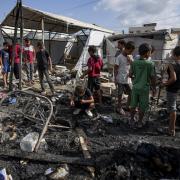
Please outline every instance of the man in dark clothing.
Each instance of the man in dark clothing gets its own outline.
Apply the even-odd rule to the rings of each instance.
[[[48,83],[51,90],[52,94],[54,94],[54,87],[49,76],[48,68],[50,67],[50,72],[52,69],[52,62],[48,52],[45,50],[43,44],[40,42],[39,41],[37,45],[38,49],[38,50],[36,54],[37,63],[37,67],[39,76],[39,79],[42,91],[42,95],[45,95],[46,93],[43,81],[44,77],[45,74]]]

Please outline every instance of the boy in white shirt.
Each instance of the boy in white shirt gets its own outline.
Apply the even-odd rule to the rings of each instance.
[[[117,84],[118,88],[118,105],[117,112],[120,114],[124,115],[125,113],[122,107],[122,97],[123,93],[127,94],[128,95],[128,99],[127,106],[129,108],[131,92],[131,80],[129,77],[129,72],[132,61],[133,61],[132,54],[135,48],[134,42],[130,41],[125,45],[125,48],[121,54],[117,57],[115,62],[114,71],[115,83]]]

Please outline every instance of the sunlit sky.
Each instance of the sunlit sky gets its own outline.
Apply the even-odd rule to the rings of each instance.
[[[45,11],[62,15],[67,16],[86,22],[96,24],[115,31],[122,31],[124,28],[125,30],[130,26],[140,26],[145,23],[158,22],[158,28],[180,27],[180,1],[176,0],[130,0],[22,0],[24,5]],[[0,21],[2,21],[11,9],[15,6],[17,0],[0,0]]]

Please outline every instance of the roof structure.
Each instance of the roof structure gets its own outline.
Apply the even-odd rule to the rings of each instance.
[[[67,17],[42,11],[28,7],[23,5],[22,7],[23,13],[24,28],[29,29],[41,30],[41,26],[42,18],[44,21],[44,30],[47,31],[54,32],[58,32],[72,34],[77,32],[83,29],[88,29],[100,31],[113,34],[114,32],[112,31],[93,24],[87,23],[77,20]],[[3,21],[1,25],[4,26],[14,26],[15,17],[16,11],[17,6],[15,6],[6,17]]]
[[[145,37],[157,35],[165,35],[169,33],[169,31],[167,30],[159,30],[157,31],[144,33],[140,33],[132,34],[134,33],[130,34],[132,33],[126,34],[121,34],[113,35],[108,37],[109,40],[114,41],[125,38],[134,37]]]

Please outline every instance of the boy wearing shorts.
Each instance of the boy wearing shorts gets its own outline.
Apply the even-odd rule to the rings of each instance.
[[[168,88],[166,88],[167,94],[167,99],[168,111],[170,114],[169,128],[169,132],[168,132],[170,136],[175,136],[175,132],[176,114],[176,104],[178,93],[180,89],[180,46],[177,46],[173,51],[173,56],[175,61],[174,64],[169,64],[168,67],[167,71],[169,76],[168,80],[162,83]]]
[[[133,62],[131,67],[130,74],[130,75],[133,79],[133,85],[131,99],[130,108],[131,106],[131,116],[130,125],[133,126],[134,124],[134,117],[136,113],[136,109],[138,106],[139,110],[139,114],[138,127],[142,127],[143,123],[143,118],[146,111],[148,110],[149,106],[149,99],[150,85],[152,85],[153,96],[155,96],[156,91],[155,80],[156,75],[155,74],[155,69],[154,64],[153,62],[148,60],[151,54],[151,47],[149,44],[143,43],[145,44],[140,45],[139,49],[140,59],[136,61]]]
[[[130,85],[131,83],[131,79],[129,78],[129,74],[130,66],[133,60],[132,58],[132,54],[135,48],[134,42],[130,42],[132,41],[126,43],[125,48],[123,51],[116,59],[115,65],[114,67],[114,71],[115,83],[117,84],[118,88],[118,105],[117,112],[122,115],[126,114],[125,113],[122,107],[122,99],[123,93],[128,95],[128,99],[127,106],[129,108],[130,99],[131,93],[131,89]]]

